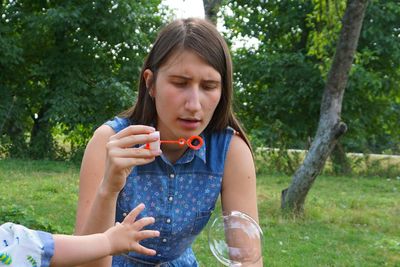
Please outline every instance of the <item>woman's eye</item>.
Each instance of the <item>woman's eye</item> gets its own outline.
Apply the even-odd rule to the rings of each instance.
[[[213,84],[206,84],[202,86],[204,90],[213,90],[217,88],[217,85]]]
[[[174,85],[178,87],[184,87],[186,84],[186,82],[173,82]]]

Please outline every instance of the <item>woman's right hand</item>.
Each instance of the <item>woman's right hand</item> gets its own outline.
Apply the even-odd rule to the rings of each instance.
[[[147,149],[142,145],[144,144],[156,141],[158,138],[150,135],[148,135],[156,130],[153,127],[140,125],[134,125],[126,128],[114,135],[110,137],[108,142],[106,145],[106,159],[105,172],[101,187],[102,191],[109,194],[117,194],[121,191],[125,184],[127,176],[129,175],[133,167],[150,163],[155,160],[155,157],[160,155],[162,151],[155,151]],[[133,147],[137,145],[140,147]]]

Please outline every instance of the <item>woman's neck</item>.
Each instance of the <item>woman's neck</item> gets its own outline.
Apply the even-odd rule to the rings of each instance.
[[[187,149],[187,147],[185,145],[184,147],[176,146],[173,144],[162,144],[161,147],[162,153],[171,163],[175,163],[185,152]]]

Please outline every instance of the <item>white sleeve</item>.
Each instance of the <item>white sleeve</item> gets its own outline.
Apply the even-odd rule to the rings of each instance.
[[[46,267],[50,265],[50,260],[54,253],[54,241],[52,235],[46,232],[31,230],[21,225],[10,223],[6,223],[0,226],[0,265],[3,265],[11,267]]]

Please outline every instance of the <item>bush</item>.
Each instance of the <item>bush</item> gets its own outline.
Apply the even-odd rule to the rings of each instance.
[[[62,232],[60,228],[50,224],[43,219],[36,216],[32,207],[22,207],[14,204],[10,206],[0,206],[0,223],[11,222],[23,225],[26,227],[37,230],[40,230],[53,233],[57,233]],[[4,202],[1,198],[0,201],[4,203]]]
[[[350,172],[345,174],[348,176],[379,177],[388,178],[395,178],[400,177],[400,156],[390,155],[364,154],[348,153],[347,157],[350,167]],[[293,175],[304,159],[307,151],[284,149],[280,149],[258,148],[255,153],[255,160],[257,172],[259,174],[278,174]],[[323,174],[333,176],[342,176],[337,173],[331,159],[328,159],[323,170]]]

